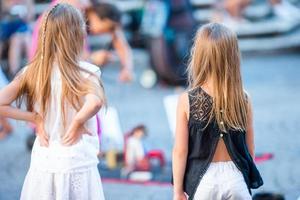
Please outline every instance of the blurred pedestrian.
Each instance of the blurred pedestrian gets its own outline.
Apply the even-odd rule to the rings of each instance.
[[[239,21],[244,19],[243,16],[243,12],[246,7],[251,3],[251,0],[225,0],[224,3],[224,7],[225,9],[233,19]]]
[[[32,20],[34,16],[33,5],[33,0],[5,0],[1,1],[2,13],[0,16],[0,57],[1,59],[4,48],[4,44],[8,44],[9,48],[8,57],[8,65],[9,69],[8,72],[10,77],[14,77],[15,74],[20,70],[22,58],[22,52],[26,52],[25,53],[28,59],[29,54],[30,42],[30,31],[29,24]]]
[[[143,142],[143,138],[144,138],[146,134],[146,130],[145,126],[141,125],[139,125],[132,130],[128,136],[126,140],[125,158],[125,167],[126,167],[128,171],[140,170],[144,170],[149,171],[150,169],[150,165],[149,161],[146,157],[146,153]]]
[[[0,140],[4,138],[11,133],[13,129],[12,128],[10,124],[7,119],[2,117],[1,115],[0,117]],[[0,89],[4,87],[8,84],[8,80],[6,78],[5,73],[4,75],[1,65],[0,68]]]
[[[270,3],[273,9],[273,11],[276,16],[286,20],[293,21],[294,21],[298,22],[300,19],[300,9],[293,5],[293,4],[286,0],[269,0]]]
[[[165,163],[165,158],[163,152],[160,150],[146,150],[144,144],[143,139],[146,137],[147,133],[146,127],[143,125],[139,125],[135,127],[134,127],[129,134],[127,134],[125,141],[124,161],[125,163],[125,172],[129,173],[133,171],[150,171],[152,166],[151,165],[151,160],[155,159],[158,160],[161,168],[164,167]]]
[[[247,24],[250,22],[244,17],[244,12],[246,8],[250,5],[251,1],[252,0],[223,0],[221,1],[217,1],[216,6],[216,11],[213,16],[212,21],[215,22],[219,22],[224,24],[233,30],[236,30],[240,28],[240,25]]]
[[[243,88],[240,70],[240,54],[238,46],[237,36],[226,27],[217,23],[213,23],[202,26],[196,34],[194,45],[192,49],[190,63],[188,68],[190,89],[179,97],[177,112],[176,134],[173,155],[174,200],[179,200],[194,199],[198,200],[217,199],[229,199],[234,200],[238,199],[251,200],[251,188],[257,188],[263,184],[262,179],[254,163],[254,139],[252,115],[252,110],[249,96],[245,92]]]
[[[21,200],[43,199],[90,199],[104,199],[100,177],[97,167],[98,161],[97,154],[99,147],[95,115],[105,102],[103,88],[99,78],[100,72],[98,67],[81,60],[81,54],[83,50],[84,40],[86,33],[84,18],[78,10],[69,4],[57,4],[44,15],[42,25],[39,34],[37,52],[32,62],[7,86],[0,93],[0,115],[6,117],[27,121],[35,124],[37,137],[33,146],[30,167],[25,179],[21,195]],[[16,108],[10,105],[16,100],[18,107]],[[26,106],[26,111],[20,108],[23,102]]]
[[[112,41],[112,45],[115,50],[117,55],[120,59],[121,67],[119,78],[120,81],[125,82],[130,82],[133,78],[133,63],[132,52],[129,44],[128,43],[121,25],[121,18],[122,14],[120,10],[115,6],[111,4],[107,3],[94,3],[91,7],[86,10],[86,14],[88,22],[89,28],[89,32],[91,35],[95,35],[110,34]],[[112,51],[108,47],[103,49],[92,51],[89,56],[90,60],[96,65],[101,66],[113,60],[114,55]]]

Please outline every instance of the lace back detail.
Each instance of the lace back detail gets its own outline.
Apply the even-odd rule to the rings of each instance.
[[[192,119],[196,121],[206,121],[208,120],[210,116],[210,112],[212,108],[213,100],[212,102],[212,97],[207,94],[201,87],[198,87],[188,92],[190,108],[190,119]]]

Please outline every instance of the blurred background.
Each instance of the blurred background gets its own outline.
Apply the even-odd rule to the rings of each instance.
[[[104,186],[104,192],[107,199],[142,200],[172,200],[171,171],[171,158],[177,97],[186,87],[186,76],[185,71],[193,36],[198,27],[212,21],[223,23],[237,33],[242,54],[242,72],[245,88],[250,94],[253,100],[256,152],[256,162],[264,180],[264,185],[253,194],[270,193],[278,194],[277,199],[286,199],[291,200],[300,199],[300,105],[300,0],[114,0],[104,1],[117,7],[96,10],[95,1],[83,0],[64,0],[80,8],[85,14],[88,25],[87,50],[88,54],[87,59],[101,66],[104,85],[108,101],[108,109],[99,113],[101,123],[99,128],[101,145],[98,156],[100,161],[99,168]],[[39,26],[40,15],[55,2],[48,0],[1,0],[0,9],[0,87],[4,87],[32,58],[33,48],[36,43],[35,33]],[[22,184],[30,163],[30,152],[34,136],[34,129],[23,123],[0,118],[0,200],[13,200],[19,198]],[[108,18],[112,24],[102,24],[102,18]],[[101,27],[111,27],[101,32]],[[126,74],[124,67],[130,71]]]

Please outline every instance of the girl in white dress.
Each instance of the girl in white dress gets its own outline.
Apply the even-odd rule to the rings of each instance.
[[[37,135],[32,152],[30,168],[25,179],[21,195],[21,200],[103,200],[104,198],[100,177],[97,167],[97,154],[99,147],[95,115],[105,103],[105,99],[102,85],[99,79],[100,73],[99,68],[91,64],[79,60],[83,48],[84,38],[86,33],[85,23],[81,14],[78,10],[67,4],[58,4],[45,14],[43,24],[39,34],[39,43],[35,58],[11,83],[0,91],[0,115],[36,124]],[[10,106],[16,100],[18,108]],[[20,109],[21,105],[25,104],[26,110]]]

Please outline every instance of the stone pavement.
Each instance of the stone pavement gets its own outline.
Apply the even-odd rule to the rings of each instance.
[[[271,152],[275,155],[273,160],[258,165],[266,184],[257,191],[271,191],[285,194],[286,200],[295,200],[300,194],[300,136],[299,132],[300,128],[300,56],[299,52],[282,52],[280,53],[272,53],[250,54],[244,56],[243,65],[243,75],[245,87],[251,95],[254,109],[256,152],[261,153]],[[138,123],[145,123],[149,129],[149,135],[145,142],[150,149],[163,149],[169,161],[171,158],[172,138],[165,112],[163,102],[163,96],[174,93],[178,90],[170,87],[158,86],[152,89],[146,90],[141,87],[137,79],[134,83],[127,85],[117,84],[116,77],[119,69],[114,65],[103,70],[103,77],[109,104],[116,107],[119,113],[122,130],[125,132]],[[25,141],[29,131],[25,126],[18,122],[15,126],[17,132],[0,143],[0,200],[13,200],[18,199],[24,178],[29,165],[30,155],[25,148]],[[107,200],[171,200],[172,188],[167,186],[151,186],[104,183],[104,189]],[[134,51],[137,78],[144,69],[148,67],[148,56],[141,50]]]

